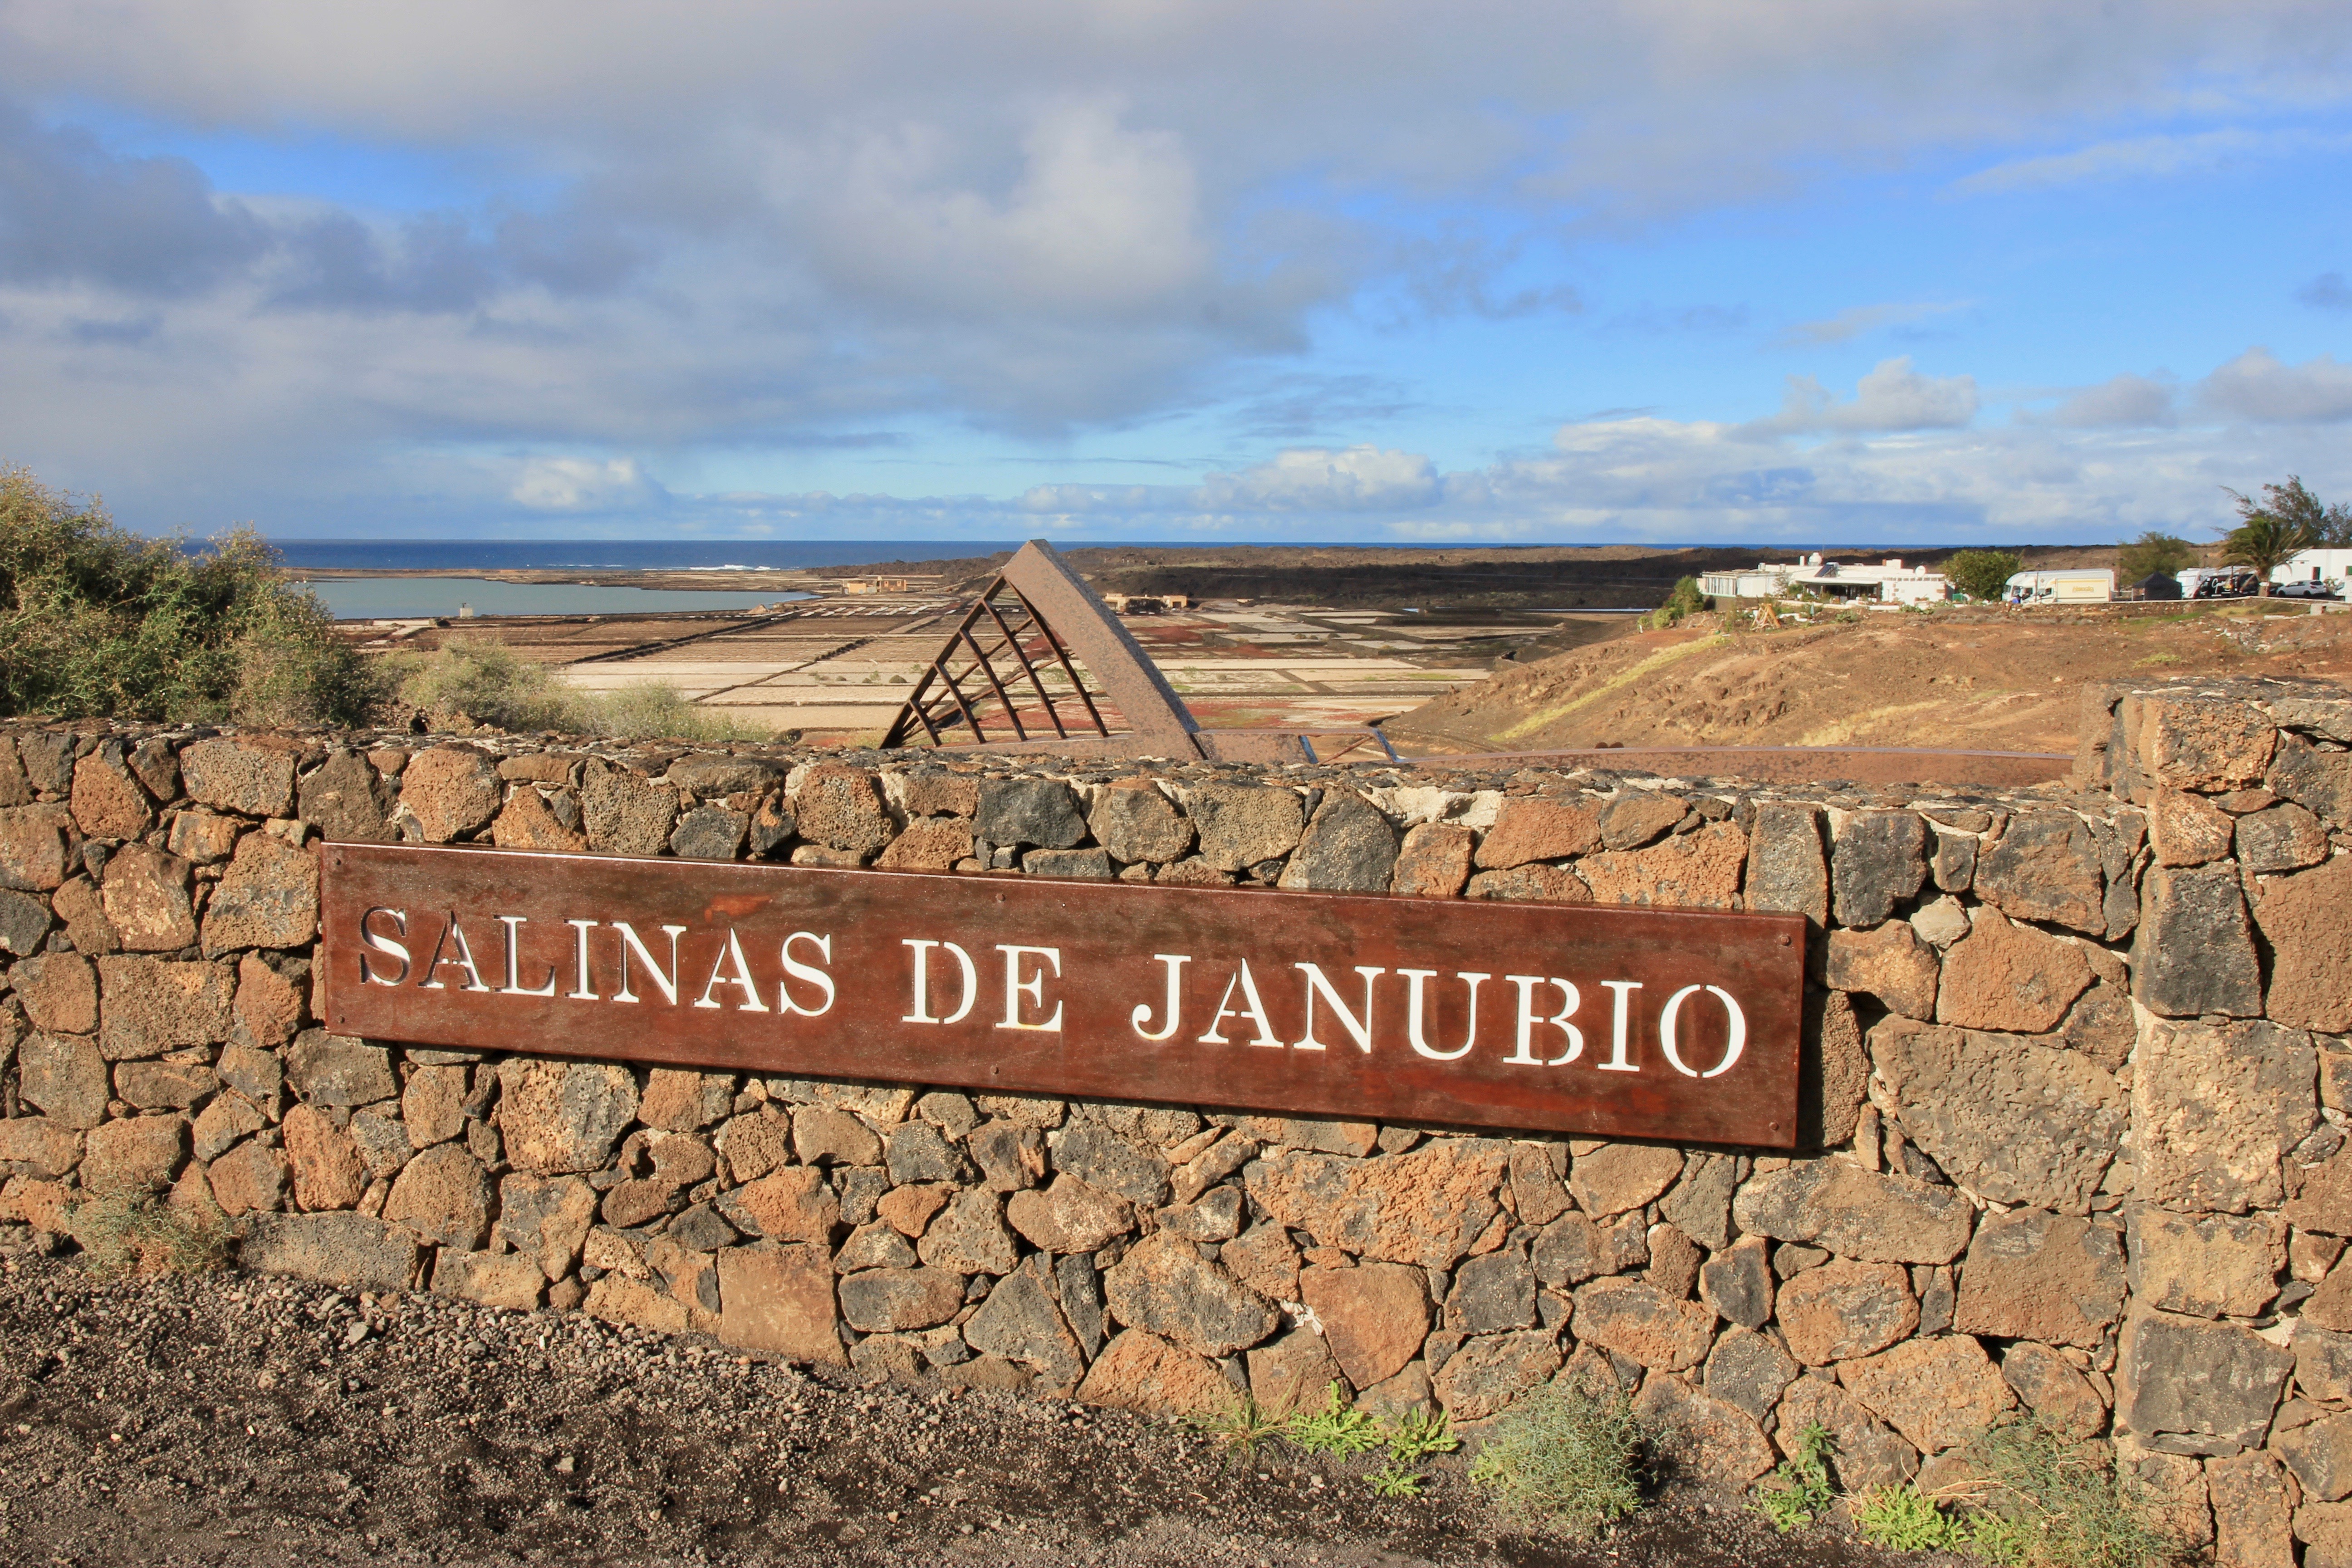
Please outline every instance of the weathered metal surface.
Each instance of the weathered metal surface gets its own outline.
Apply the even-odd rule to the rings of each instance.
[[[1182,701],[1142,647],[1089,586],[1041,540],[1026,542],[964,613],[884,735],[886,748],[913,743],[919,732],[935,745],[946,742],[942,731],[963,727],[974,744],[992,742],[986,724],[1011,729],[1013,745],[1040,743],[1022,720],[1020,700],[1007,685],[1025,682],[1038,700],[1035,714],[1053,729],[1056,742],[1080,736],[1088,754],[1202,754],[1192,738],[1197,727]],[[1071,698],[1085,712],[1085,730],[1054,700],[1040,674],[1039,662],[1058,667],[1072,687]],[[1086,684],[1079,664],[1091,673],[1126,723],[1128,733],[1113,736]],[[995,636],[985,647],[975,630],[985,615]],[[976,697],[963,686],[976,678],[989,689]],[[960,672],[951,666],[968,658]]]
[[[833,1076],[1012,1091],[1139,1100],[1334,1118],[1418,1121],[1784,1147],[1795,1142],[1804,925],[1801,916],[1177,887],[332,843],[322,853],[321,1016],[333,1032],[443,1046],[603,1058],[784,1076]]]

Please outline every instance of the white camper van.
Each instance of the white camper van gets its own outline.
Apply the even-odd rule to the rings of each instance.
[[[2019,572],[2007,581],[2007,599],[2011,605],[2034,605],[2105,603],[2114,599],[2115,574],[2111,569],[2067,569]]]

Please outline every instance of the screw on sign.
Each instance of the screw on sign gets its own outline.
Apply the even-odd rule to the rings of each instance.
[[[942,875],[396,846],[333,845],[324,858],[321,968],[329,1027],[373,1038],[749,1071],[1153,1100],[1287,1113],[1790,1147],[1795,1142],[1804,924],[1801,916]]]

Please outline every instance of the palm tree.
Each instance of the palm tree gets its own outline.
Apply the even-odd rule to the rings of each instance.
[[[2276,567],[2302,551],[2319,543],[2319,532],[2300,507],[2267,507],[2241,493],[2230,489],[2241,516],[2240,525],[2224,535],[2223,559],[2230,563],[2245,565],[2256,573],[2259,595],[2266,597],[2272,594],[2271,574]],[[2290,479],[2291,493],[2277,486],[2265,487],[2273,501],[2302,489],[2299,479]]]

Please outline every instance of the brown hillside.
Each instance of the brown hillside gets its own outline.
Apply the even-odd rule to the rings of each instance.
[[[2072,751],[2079,689],[2084,682],[2181,675],[2289,675],[2352,682],[2352,615],[2289,613],[2248,605],[2177,612],[1951,609],[1927,616],[1870,612],[1853,622],[1725,634],[1717,616],[1702,615],[1672,630],[1639,633],[1502,672],[1398,717],[1384,727],[1400,745],[1425,752],[1528,751],[1600,746],[1754,745],[1920,747],[2034,752]]]

